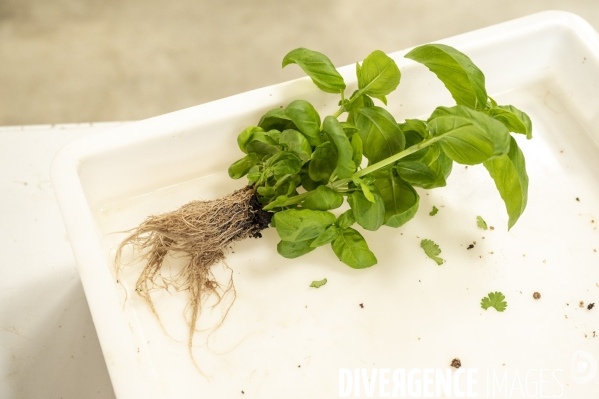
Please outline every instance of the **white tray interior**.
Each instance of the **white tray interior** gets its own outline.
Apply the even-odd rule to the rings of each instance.
[[[237,298],[223,324],[212,333],[197,333],[193,353],[201,372],[194,366],[187,349],[187,328],[183,319],[186,292],[157,292],[154,296],[162,325],[133,290],[140,264],[127,268],[117,285],[112,259],[115,248],[125,235],[113,233],[134,227],[149,215],[172,210],[191,200],[216,198],[241,187],[245,181],[231,181],[226,167],[241,156],[235,137],[245,126],[255,124],[263,112],[301,97],[314,103],[322,116],[336,111],[337,97],[319,92],[307,78],[278,85],[133,124],[79,143],[59,155],[53,172],[58,195],[72,239],[91,310],[118,397],[171,398],[195,397],[218,398],[319,398],[339,396],[339,369],[448,369],[452,358],[461,358],[463,368],[478,369],[477,393],[484,398],[489,370],[501,377],[506,370],[510,387],[517,372],[522,380],[529,369],[547,369],[543,394],[572,398],[589,398],[599,390],[599,376],[587,384],[574,384],[570,372],[572,354],[581,349],[599,356],[599,307],[592,311],[579,307],[579,302],[599,302],[599,44],[596,33],[576,16],[558,12],[540,14],[442,41],[467,53],[486,75],[488,93],[500,104],[512,104],[529,113],[534,124],[533,140],[516,137],[525,155],[530,182],[528,209],[509,233],[504,206],[484,167],[456,165],[445,189],[419,190],[421,201],[416,218],[401,228],[363,233],[380,263],[374,267],[356,271],[341,264],[327,246],[296,260],[287,260],[276,254],[277,235],[273,228],[265,231],[262,239],[236,243],[226,261],[233,272]],[[405,51],[390,54],[399,64],[403,78],[398,90],[388,97],[388,110],[399,120],[428,116],[436,106],[453,104],[443,85],[427,69],[404,58]],[[504,292],[509,307],[503,313],[481,310],[480,299],[492,291]],[[438,267],[418,246],[423,237],[439,243],[445,263]],[[351,89],[355,84],[353,65],[340,69]],[[218,308],[205,314],[204,327],[208,328],[220,315]],[[481,231],[475,223],[480,214],[494,230]],[[327,277],[328,283],[320,289],[309,288],[310,282]],[[428,216],[433,205],[440,209],[435,217]],[[539,301],[531,296],[536,290],[543,296]]]

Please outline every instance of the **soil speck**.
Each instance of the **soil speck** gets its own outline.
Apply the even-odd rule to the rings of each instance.
[[[494,230],[494,226],[490,226],[490,228],[489,226],[490,230]]]
[[[576,197],[576,201],[580,202],[580,201],[579,197]]]
[[[587,307],[588,310],[592,310],[594,308],[595,304],[596,303],[590,303]]]
[[[533,298],[538,300],[539,299],[541,298],[541,294],[538,292],[534,292],[533,294]]]
[[[584,307],[584,301],[580,301],[579,303],[579,307],[582,308]]]
[[[362,303],[359,304],[360,308],[364,308],[364,304]]]
[[[451,362],[451,367],[458,369],[461,367],[461,363],[460,359],[456,358],[454,358]]]
[[[475,247],[473,246],[475,245],[471,244],[467,247],[467,250],[469,250],[473,248]]]

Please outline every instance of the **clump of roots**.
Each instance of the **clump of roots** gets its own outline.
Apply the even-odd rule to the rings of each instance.
[[[225,259],[226,251],[233,242],[251,237],[260,238],[262,230],[268,227],[272,214],[262,210],[252,187],[248,186],[222,198],[209,201],[193,201],[172,212],[148,217],[145,221],[132,231],[117,249],[115,262],[118,272],[121,268],[121,253],[126,246],[132,245],[134,250],[140,252],[147,261],[136,283],[136,291],[145,301],[157,317],[157,313],[149,293],[155,289],[172,287],[179,291],[188,291],[189,298],[188,307],[190,313],[188,347],[191,352],[194,334],[203,303],[213,296],[217,296],[217,304],[233,287],[232,280],[224,287],[216,279],[211,268]],[[184,256],[187,262],[181,271],[172,279],[165,280],[161,272],[167,255],[178,257]]]

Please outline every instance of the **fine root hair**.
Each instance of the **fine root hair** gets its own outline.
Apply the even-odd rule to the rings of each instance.
[[[216,299],[215,307],[229,292],[234,296],[224,313],[221,324],[236,296],[231,272],[228,282],[224,284],[218,283],[211,267],[225,260],[226,253],[233,242],[251,237],[260,238],[262,230],[268,227],[272,214],[262,210],[252,187],[248,186],[219,199],[207,201],[193,201],[174,211],[149,217],[135,229],[128,231],[129,234],[117,248],[115,259],[115,266],[118,274],[122,269],[121,259],[124,248],[130,246],[146,260],[145,264],[137,281],[135,290],[144,300],[154,314],[158,316],[150,294],[153,290],[174,288],[176,291],[188,291],[188,302],[186,311],[188,328],[188,348],[191,354],[194,333],[204,304],[211,298]],[[186,262],[181,271],[168,278],[161,273],[167,255],[176,258],[184,258]]]

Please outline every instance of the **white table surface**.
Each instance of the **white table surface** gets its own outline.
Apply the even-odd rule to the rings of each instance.
[[[0,127],[0,277],[0,398],[53,398],[60,399],[115,398],[114,394],[65,230],[50,181],[49,170],[53,156],[65,144],[75,139],[123,124],[119,123]]]

